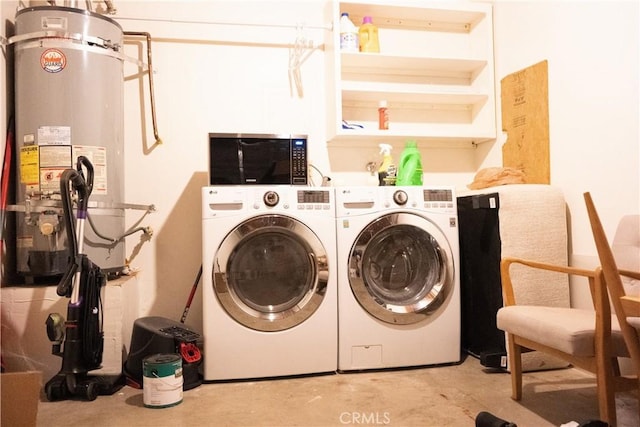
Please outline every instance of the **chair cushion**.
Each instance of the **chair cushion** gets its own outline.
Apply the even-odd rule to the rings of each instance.
[[[556,349],[575,356],[587,357],[594,356],[594,338],[595,312],[591,310],[571,308],[518,305],[501,307],[497,314],[497,327],[504,331]],[[613,354],[624,357],[629,356],[616,318],[613,315],[611,320],[613,344],[612,349]]]
[[[627,322],[638,331],[638,332],[640,336],[640,317],[627,317]]]
[[[618,268],[634,271],[640,271],[640,215],[628,215],[621,218],[619,223],[611,246],[616,262]],[[640,280],[633,279],[625,276],[621,276],[626,295],[635,296],[640,296]],[[627,322],[637,330],[640,336],[640,317],[627,317]]]

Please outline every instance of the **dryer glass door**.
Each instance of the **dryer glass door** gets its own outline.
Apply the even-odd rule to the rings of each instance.
[[[430,221],[418,215],[407,213],[394,213],[381,217],[367,225],[357,238],[351,250],[349,262],[349,278],[352,291],[362,307],[373,316],[385,322],[393,324],[410,324],[422,321],[441,306],[454,285],[454,266],[449,243],[440,229]]]
[[[227,313],[238,322],[250,328],[261,331],[280,331],[296,326],[312,315],[320,305],[326,292],[328,273],[327,255],[318,237],[304,224],[292,218],[280,215],[263,215],[248,220],[237,226],[222,242],[214,260],[213,277],[214,292]]]

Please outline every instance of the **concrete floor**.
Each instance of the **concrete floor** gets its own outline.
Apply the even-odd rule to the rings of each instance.
[[[487,372],[474,357],[467,357],[458,365],[389,371],[336,374],[280,379],[203,384],[184,393],[182,403],[168,408],[148,408],[143,406],[143,390],[125,387],[112,396],[100,396],[94,401],[69,401],[49,402],[43,397],[39,402],[37,426],[190,426],[345,426],[380,425],[403,426],[475,426],[475,416],[483,410],[522,426],[558,426],[572,421],[581,422],[598,418],[594,377],[576,369],[565,369],[524,374],[523,401],[517,402],[510,399],[510,378],[506,372]],[[619,395],[617,399],[619,426],[640,426],[636,399],[630,395]]]

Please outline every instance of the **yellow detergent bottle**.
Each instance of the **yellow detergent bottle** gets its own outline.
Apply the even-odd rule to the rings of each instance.
[[[360,52],[371,52],[378,53],[380,52],[378,32],[378,28],[374,25],[373,25],[371,16],[364,16],[362,25],[359,28],[359,32]]]

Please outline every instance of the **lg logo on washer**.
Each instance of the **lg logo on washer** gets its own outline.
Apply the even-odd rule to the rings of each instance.
[[[389,425],[391,422],[390,412],[342,412],[340,415],[340,423],[344,425]]]

